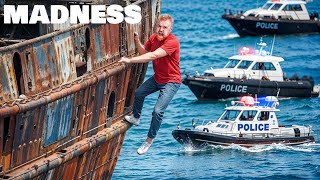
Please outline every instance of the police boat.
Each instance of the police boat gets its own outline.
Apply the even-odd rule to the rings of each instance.
[[[306,5],[310,0],[305,1],[301,0],[269,0],[261,7],[256,9],[252,9],[245,12],[239,11],[234,15],[230,9],[225,9],[225,14],[222,15],[222,18],[227,20],[233,27],[236,30],[240,37],[247,36],[252,36],[274,34],[284,35],[285,34],[298,34],[319,33],[320,29],[319,14],[314,12],[309,15]]]
[[[296,74],[294,77],[290,78],[285,77],[280,64],[285,60],[281,57],[273,56],[272,53],[273,46],[269,52],[266,49],[267,44],[263,42],[262,37],[259,44],[258,42],[259,49],[255,50],[245,47],[241,49],[239,54],[230,57],[228,63],[221,69],[211,69],[204,71],[204,74],[191,75],[186,73],[187,78],[184,78],[183,83],[189,87],[198,100],[217,99],[221,99],[241,96],[251,94],[256,94],[260,96],[295,97],[319,97],[319,85],[314,86],[314,79],[310,76],[304,76],[300,79]]]
[[[190,145],[196,148],[200,148],[207,145],[221,145],[226,146],[235,144],[246,147],[251,147],[257,145],[284,144],[287,145],[297,145],[307,143],[315,142],[315,140],[311,126],[307,126],[293,125],[289,127],[281,125],[279,124],[275,113],[280,111],[275,107],[279,105],[279,103],[277,98],[273,96],[269,96],[256,100],[250,96],[244,96],[238,101],[231,101],[232,106],[226,107],[220,118],[216,122],[210,121],[208,123],[201,125],[196,125],[192,122],[194,129],[177,129],[172,132],[173,137],[181,144],[186,145]]]

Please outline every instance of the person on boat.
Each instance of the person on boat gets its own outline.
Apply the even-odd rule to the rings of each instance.
[[[241,115],[240,118],[240,120],[247,120],[247,118],[243,115]]]
[[[178,38],[171,34],[174,20],[169,14],[163,14],[158,17],[158,23],[156,29],[156,33],[151,36],[144,46],[141,43],[136,32],[135,34],[134,41],[140,55],[132,58],[122,57],[119,62],[130,63],[143,63],[151,61],[153,62],[154,75],[143,83],[135,92],[135,98],[133,108],[133,116],[125,116],[125,119],[129,122],[135,125],[139,125],[141,113],[145,97],[155,92],[159,91],[159,95],[153,111],[151,123],[147,137],[144,143],[138,148],[137,153],[140,155],[147,152],[156,136],[161,124],[166,109],[181,85],[182,79],[180,69],[180,44]]]
[[[266,120],[268,119],[267,115],[268,117],[267,112],[261,112],[259,120]]]
[[[259,63],[259,70],[266,70],[266,68],[263,62],[261,63]]]
[[[258,68],[259,70],[263,70],[263,74],[264,72],[265,74],[264,70],[266,70],[266,68],[263,62],[262,62],[257,65],[259,65]],[[270,79],[266,76],[268,75],[263,75],[261,79],[264,80],[268,80]]]

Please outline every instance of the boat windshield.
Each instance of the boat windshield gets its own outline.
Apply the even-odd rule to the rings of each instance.
[[[252,70],[268,70],[275,71],[276,69],[274,65],[272,63],[268,62],[258,62],[253,66]]]
[[[253,110],[244,110],[240,117],[240,121],[252,121],[256,115],[257,113],[257,111]]]
[[[267,3],[263,5],[262,8],[263,9],[267,10],[268,9],[272,6],[273,3]]]
[[[277,3],[273,6],[272,7],[270,10],[279,10],[280,8],[283,4],[279,4]]]
[[[269,112],[267,111],[261,111],[258,117],[258,120],[261,121],[265,121],[269,120]]]
[[[226,120],[233,121],[237,118],[241,111],[239,110],[226,110],[223,114],[221,118],[219,119],[222,120]]]
[[[252,63],[252,61],[244,60],[242,60],[240,64],[237,68],[242,69],[248,69],[249,67]]]
[[[303,11],[302,7],[300,6],[302,5],[296,4],[290,4],[286,5],[283,9],[285,11]]]
[[[236,65],[241,61],[237,59],[230,59],[228,63],[226,64],[225,68],[232,68],[236,67]]]

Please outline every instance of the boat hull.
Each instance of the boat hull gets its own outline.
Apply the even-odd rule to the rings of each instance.
[[[281,82],[277,81],[257,80],[251,79],[242,79],[224,78],[212,77],[208,78],[202,77],[192,77],[190,76],[184,79],[183,83],[188,86],[195,95],[199,100],[212,99],[218,99],[234,97],[238,97],[249,94],[253,95],[264,96],[276,96],[279,91],[279,97],[311,97],[316,95],[312,93],[312,84],[308,81],[285,81]]]
[[[0,179],[69,179],[110,179],[117,163],[127,130],[133,125],[123,119],[132,111],[135,90],[143,83],[149,63],[129,64],[119,63],[120,58],[124,56],[133,56],[137,54],[134,43],[134,32],[138,32],[140,40],[144,42],[150,37],[161,9],[161,0],[124,1],[120,0],[103,1],[90,1],[90,5],[104,5],[117,4],[122,7],[133,3],[141,8],[141,21],[134,25],[126,22],[113,24],[107,23],[89,23],[73,24],[69,19],[63,24],[54,24],[38,23],[33,25],[25,24],[14,25],[10,24],[3,24],[3,16],[0,16],[0,50],[0,148],[1,161],[0,166]],[[74,0],[71,4],[82,6],[87,3],[82,0]],[[29,4],[29,9],[33,8],[34,1],[30,2],[19,1],[18,4]],[[63,7],[69,8],[71,2],[65,1],[59,1]],[[50,10],[51,4],[57,4],[50,1],[45,3],[46,10]]]
[[[250,36],[271,35],[276,34],[280,35],[293,34],[301,34],[320,33],[320,22],[317,20],[287,20],[279,19],[263,18],[249,17],[245,17],[241,15],[237,15],[223,14],[222,18],[227,20],[233,27],[241,37],[246,36]]]
[[[315,140],[313,136],[296,137],[281,137],[273,138],[269,137],[261,138],[254,138],[236,137],[226,136],[218,134],[209,133],[209,132],[190,130],[179,130],[179,129],[172,132],[173,137],[182,145],[191,145],[196,148],[200,148],[209,145],[221,145],[226,146],[235,144],[246,147],[251,147],[257,145],[283,144],[290,145],[297,145],[307,143],[314,142]]]

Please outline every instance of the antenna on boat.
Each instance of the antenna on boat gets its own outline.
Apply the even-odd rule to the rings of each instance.
[[[266,46],[266,43],[263,42],[263,38],[261,35],[260,39],[260,43],[257,45],[260,47],[259,51],[259,55],[262,55],[263,48]]]
[[[256,95],[255,93],[255,103],[258,103],[257,93]]]
[[[271,56],[273,52],[274,43],[275,41],[275,35],[276,37],[275,33],[274,36],[271,48],[270,55]]]
[[[197,122],[193,117],[192,121],[192,125],[194,129],[195,127],[197,123]]]
[[[277,94],[276,98],[277,96],[277,100],[280,92],[280,88],[278,88]]]

